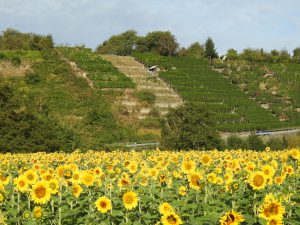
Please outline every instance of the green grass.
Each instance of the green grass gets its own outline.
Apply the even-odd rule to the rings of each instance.
[[[217,128],[222,131],[242,131],[277,128],[288,126],[290,126],[290,123],[280,122],[278,118],[273,116],[271,112],[260,107],[255,100],[250,99],[248,95],[230,81],[220,74],[211,70],[207,60],[184,57],[172,57],[174,58],[158,56],[150,53],[134,53],[134,57],[145,64],[146,62],[150,65],[156,64],[160,66],[160,59],[163,65],[168,65],[167,70],[160,73],[160,77],[166,81],[182,96],[185,101],[203,103],[210,109],[216,113],[218,123]]]
[[[94,82],[95,87],[104,88],[133,88],[136,86],[131,79],[125,75],[118,71],[119,70],[109,62],[104,60],[98,55],[94,53],[87,49],[79,48],[59,48],[59,51],[66,57],[70,60],[76,62],[77,66],[83,70],[87,72],[87,76]]]

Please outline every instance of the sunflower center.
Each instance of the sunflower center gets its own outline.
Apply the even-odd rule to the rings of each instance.
[[[25,182],[22,180],[20,181],[19,182],[19,186],[24,187],[25,186]]]
[[[185,166],[186,171],[187,170],[191,170],[192,166],[190,163],[186,163]]]
[[[128,194],[125,198],[125,202],[128,204],[132,204],[134,201],[134,200],[133,196],[129,195]]]
[[[27,177],[27,179],[31,181],[32,180],[34,179],[34,176],[31,174],[30,173]]]
[[[101,208],[106,208],[107,207],[107,203],[104,201],[103,200],[100,204]]]
[[[42,186],[40,186],[36,188],[35,191],[35,195],[39,198],[41,198],[45,196],[46,192],[46,188]]]
[[[171,224],[176,224],[177,223],[177,219],[172,215],[171,215],[167,217],[167,221]]]
[[[256,175],[253,179],[253,182],[255,186],[259,187],[263,185],[264,181],[264,177],[261,175],[260,174]]]

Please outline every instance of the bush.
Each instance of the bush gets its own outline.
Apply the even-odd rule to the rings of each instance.
[[[272,150],[280,150],[284,149],[288,147],[287,140],[284,138],[280,139],[282,138],[270,138],[270,139],[267,143],[267,147],[268,145],[271,149]]]
[[[262,138],[260,138],[254,134],[251,134],[247,139],[248,148],[252,150],[254,150],[263,151],[265,148],[266,147],[261,139]]]
[[[6,55],[4,53],[0,53],[0,60],[6,59]]]
[[[41,77],[37,74],[33,73],[29,73],[25,75],[24,79],[27,84],[31,84],[31,85],[39,83],[41,81]]]
[[[245,141],[241,138],[237,137],[239,136],[233,135],[231,136],[227,139],[227,148],[230,149],[247,149],[247,145],[246,141]]]
[[[138,91],[140,92],[135,92],[134,95],[136,97],[140,100],[138,101],[145,102],[151,105],[155,103],[156,98],[155,94],[149,91]]]
[[[161,123],[159,119],[159,118],[152,117],[148,117],[140,121],[141,126],[147,128],[159,128],[161,127]]]
[[[15,66],[20,66],[21,65],[21,61],[20,57],[17,56],[13,56],[11,59],[11,63]]]

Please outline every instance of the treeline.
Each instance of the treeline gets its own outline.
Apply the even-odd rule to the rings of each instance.
[[[0,36],[0,50],[40,50],[52,48],[54,47],[54,43],[51,35],[42,35],[31,33],[23,33],[13,29],[9,28],[2,32]]]
[[[130,30],[120,34],[112,36],[97,47],[96,52],[103,54],[130,55],[134,52],[153,52],[163,56],[188,56],[198,58],[208,58],[211,60],[219,57],[215,47],[214,41],[210,37],[202,44],[198,42],[193,43],[186,48],[180,46],[175,37],[170,31],[153,31],[144,36],[139,36],[136,31]],[[291,62],[300,63],[300,47],[298,47],[293,50],[292,56],[287,50],[277,50],[275,49],[268,52],[262,49],[257,49],[247,48],[240,52],[232,48],[227,51],[226,56],[228,60],[245,60],[251,62]]]

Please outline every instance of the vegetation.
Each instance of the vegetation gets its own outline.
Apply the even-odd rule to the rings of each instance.
[[[218,57],[218,55],[216,51],[214,43],[212,39],[212,38],[209,37],[206,41],[205,44],[205,54],[207,58],[211,61],[213,59]]]
[[[212,113],[208,110],[202,105],[196,104],[188,104],[188,105],[179,107],[170,111],[167,115],[162,130],[162,144],[165,148],[170,149],[206,149],[221,148],[221,142],[218,134],[215,129],[214,125],[214,119]]]
[[[299,190],[299,167],[300,153],[299,149],[283,150],[274,152],[267,148],[262,152],[234,150],[228,151],[162,151],[157,150],[136,152],[126,152],[114,151],[109,153],[102,151],[90,151],[82,154],[79,150],[69,154],[65,153],[1,154],[0,159],[2,163],[1,185],[2,189],[0,193],[2,206],[1,219],[3,223],[16,224],[93,224],[110,223],[119,224],[148,224],[159,223],[163,225],[178,224],[228,224],[229,218],[231,224],[283,224],[292,225],[297,224],[300,219]],[[3,162],[10,162],[8,166]]]
[[[13,29],[7,28],[9,29],[4,30],[0,36],[0,50],[39,50],[53,48],[54,45],[53,40],[51,35],[45,35],[47,36],[30,33],[23,33]]]
[[[154,93],[149,91],[144,90],[142,91],[138,91],[134,93],[134,96],[138,98],[140,102],[144,102],[150,105],[153,105],[155,103],[156,97]]]
[[[216,119],[217,121],[216,128],[221,131],[231,131],[256,130],[276,128],[290,126],[290,124],[286,122],[280,122],[278,118],[274,117],[271,112],[260,107],[255,101],[251,99],[238,87],[217,72],[211,70],[206,59],[198,59],[187,57],[176,57],[170,58],[148,53],[134,53],[134,55],[137,59],[146,64],[153,65],[155,64],[168,70],[160,73],[160,77],[170,84],[183,98],[187,102],[204,104],[207,108],[216,113]]]

